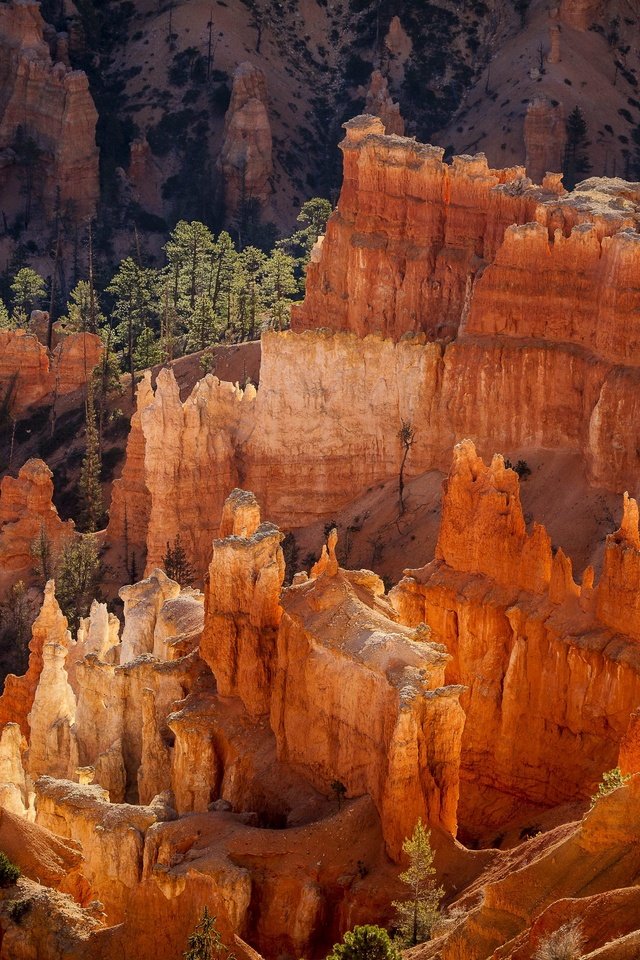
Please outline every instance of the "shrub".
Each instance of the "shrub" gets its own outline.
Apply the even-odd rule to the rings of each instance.
[[[579,960],[584,942],[581,926],[579,920],[574,920],[563,925],[554,932],[541,940],[533,960]]]
[[[0,887],[7,887],[16,883],[21,873],[20,869],[10,861],[4,852],[0,852]]]
[[[591,810],[600,798],[607,796],[619,787],[624,785],[630,779],[630,775],[623,775],[619,767],[617,767],[607,772],[603,773],[602,780],[598,787],[596,794],[592,798],[590,808]]]
[[[382,928],[372,925],[356,926],[353,930],[345,933],[342,944],[336,944],[326,960],[400,960],[400,954],[397,948],[391,941],[387,932]]]

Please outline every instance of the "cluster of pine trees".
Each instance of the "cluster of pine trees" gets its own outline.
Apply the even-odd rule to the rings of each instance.
[[[117,356],[121,370],[132,373],[187,353],[201,350],[221,342],[236,342],[256,338],[265,327],[281,329],[288,327],[291,303],[304,294],[304,270],[317,237],[323,232],[332,207],[327,199],[315,198],[303,204],[298,219],[301,226],[291,237],[278,241],[269,253],[251,245],[239,250],[226,230],[216,236],[200,221],[179,221],[164,247],[167,262],[160,269],[144,265],[139,255],[125,258],[103,291],[95,286],[90,255],[88,278],[79,281],[70,293],[63,322],[67,331],[96,333],[102,335],[109,351]],[[46,281],[31,267],[22,267],[11,281],[11,310],[0,300],[0,328],[25,327],[32,309],[50,307]]]

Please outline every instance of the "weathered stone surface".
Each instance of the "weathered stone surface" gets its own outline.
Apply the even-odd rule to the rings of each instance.
[[[21,579],[29,584],[34,578],[34,557],[32,551],[33,543],[41,534],[49,541],[53,552],[58,552],[64,542],[74,535],[74,521],[62,521],[52,501],[53,493],[53,473],[42,460],[30,459],[20,469],[17,477],[5,476],[0,484],[0,597],[4,596],[9,587]]]
[[[29,407],[61,397],[84,385],[100,358],[102,347],[102,340],[94,334],[71,334],[62,339],[50,354],[46,348],[35,336],[28,334],[23,330],[0,330],[0,398],[8,404],[8,409],[15,418],[23,416]]]
[[[0,807],[13,814],[24,816],[29,808],[29,799],[23,761],[23,755],[27,745],[26,741],[17,723],[7,723],[3,728],[0,737]]]
[[[393,100],[388,88],[388,81],[379,70],[374,70],[367,91],[365,106],[365,113],[378,117],[384,125],[387,134],[403,136],[405,131],[405,124],[400,112],[400,105]]]
[[[78,754],[75,730],[76,710],[76,698],[68,680],[65,664],[68,648],[61,643],[47,642],[42,649],[43,664],[33,702],[28,718],[30,732],[26,769],[34,782],[41,774],[63,779],[74,777],[78,762]]]
[[[215,539],[208,575],[204,630],[200,650],[202,658],[209,664],[216,678],[220,696],[239,696],[250,715],[268,714],[270,708],[275,661],[276,637],[282,613],[280,597],[285,571],[284,559],[280,545],[283,536],[273,524],[261,523],[255,499],[237,489],[227,500],[223,513],[223,529],[230,531],[226,539]]]
[[[451,832],[456,830],[459,748],[465,718],[458,701],[462,688],[445,686],[444,674],[447,656],[442,647],[417,641],[415,634],[392,621],[381,581],[368,571],[349,573],[329,567],[316,578],[288,589],[283,599],[284,613],[278,637],[277,666],[271,712],[271,724],[276,736],[279,758],[300,770],[319,790],[330,791],[333,779],[343,781],[349,795],[370,794],[379,811],[387,850],[394,859],[399,857],[403,840],[420,817]]]
[[[32,626],[32,634],[29,646],[30,655],[26,674],[20,678],[10,674],[5,680],[4,689],[0,699],[0,726],[10,722],[18,723],[24,735],[28,736],[29,730],[28,715],[32,708],[43,665],[43,648],[46,642],[68,648],[72,643],[66,620],[55,597],[55,583],[49,580],[45,588],[43,603],[38,616]]]
[[[592,795],[602,771],[615,766],[619,748],[640,693],[640,657],[636,641],[629,636],[634,627],[637,592],[620,588],[614,603],[609,581],[624,556],[633,568],[637,551],[625,538],[637,536],[637,507],[629,501],[621,532],[609,538],[607,550],[609,557],[599,583],[593,586],[593,570],[586,569],[581,587],[574,582],[570,562],[560,549],[553,553],[545,530],[537,526],[528,534],[522,516],[517,478],[498,457],[486,468],[469,442],[458,445],[445,492],[442,520],[435,561],[420,570],[411,570],[390,595],[403,623],[429,623],[433,639],[444,643],[452,658],[446,670],[447,682],[464,684],[468,689],[461,701],[467,717],[462,746],[459,820],[470,835],[510,819],[523,801],[545,807]],[[625,621],[630,629],[621,633]]]
[[[218,167],[223,181],[225,210],[228,217],[234,216],[243,201],[251,198],[263,203],[271,193],[270,179],[273,172],[272,147],[272,134],[269,120],[266,79],[263,70],[246,61],[239,65],[234,74],[231,98],[225,119],[222,148],[218,161]]]
[[[125,625],[123,630],[120,652],[120,663],[125,664],[135,660],[139,655],[150,654],[154,651],[154,633],[159,612],[165,602],[177,598],[180,593],[180,585],[166,576],[163,570],[158,568],[153,571],[150,576],[136,584],[121,588],[119,595],[124,602]]]
[[[566,128],[563,105],[559,104],[554,105],[548,99],[540,97],[534,100],[528,105],[524,125],[525,151],[525,165],[527,173],[534,183],[541,183],[547,172],[557,172],[562,171],[566,138]],[[555,31],[553,37],[560,35]],[[555,52],[553,45],[551,55]]]
[[[35,195],[41,200],[46,214],[51,216],[57,204],[62,204],[62,210],[72,209],[77,218],[94,217],[99,194],[98,150],[95,139],[97,112],[90,93],[87,76],[81,71],[74,71],[62,62],[53,63],[49,47],[44,39],[44,24],[38,3],[16,0],[0,7],[0,43],[2,50],[0,81],[4,92],[0,120],[0,150],[14,151],[19,126],[25,135],[33,138],[41,152],[37,173],[33,178]],[[8,194],[17,184],[16,170],[10,166],[3,171],[2,189],[9,204],[13,205]]]

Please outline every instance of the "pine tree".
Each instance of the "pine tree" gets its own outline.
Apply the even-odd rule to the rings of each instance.
[[[12,301],[14,311],[21,320],[34,309],[40,306],[43,299],[46,295],[46,288],[44,279],[34,270],[24,266],[16,274],[10,286],[13,294]]]
[[[429,939],[433,928],[440,916],[439,905],[444,893],[444,888],[435,886],[435,869],[433,865],[433,853],[430,843],[430,833],[419,820],[410,838],[405,839],[402,849],[409,859],[409,867],[398,877],[408,888],[407,899],[400,901],[394,901],[399,938],[406,947],[414,946]]]
[[[47,533],[44,523],[41,523],[39,533],[32,543],[31,548],[31,554],[34,561],[34,567],[37,575],[42,587],[54,576],[54,570],[55,564],[52,541]]]
[[[101,312],[98,298],[89,281],[80,280],[71,292],[67,307],[67,315],[64,326],[69,330],[75,332],[81,332],[98,333],[105,322],[105,318]]]
[[[168,577],[183,586],[187,586],[194,582],[195,576],[194,572],[182,543],[180,534],[178,534],[172,544],[167,541],[167,551],[163,559],[163,566]]]
[[[56,595],[61,608],[68,620],[71,630],[77,631],[80,619],[88,615],[91,603],[95,597],[101,575],[101,564],[95,535],[85,534],[79,538],[68,541],[64,546],[58,566],[56,580]]]
[[[566,129],[567,137],[563,167],[563,179],[566,189],[573,189],[578,181],[590,172],[591,166],[587,151],[590,144],[587,134],[587,123],[580,109],[577,105],[569,115],[566,122]]]
[[[290,321],[292,297],[298,290],[298,284],[295,277],[295,260],[280,249],[275,249],[263,265],[261,277],[265,307],[270,315],[271,325],[275,330],[285,330],[289,325]]]
[[[194,932],[189,936],[187,949],[184,953],[184,960],[235,960],[234,956],[223,943],[221,935],[216,926],[216,918],[210,914],[207,907],[205,906]]]
[[[82,521],[86,532],[93,533],[99,528],[104,515],[104,508],[101,485],[101,475],[102,467],[98,432],[94,401],[93,383],[90,379],[87,385],[85,444],[85,455],[82,462],[79,483],[79,487],[82,504]]]
[[[2,300],[0,300],[0,329],[15,329],[16,324],[14,318],[10,316],[6,306]]]
[[[123,347],[127,362],[127,367],[131,376],[131,391],[132,403],[135,403],[135,353],[138,339],[144,331],[152,327],[154,322],[158,317],[160,305],[159,286],[162,277],[157,271],[142,267],[129,257],[123,260],[107,289],[114,297],[113,317],[118,321],[115,331],[117,343]]]

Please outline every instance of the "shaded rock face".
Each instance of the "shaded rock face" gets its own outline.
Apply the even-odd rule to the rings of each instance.
[[[547,172],[557,172],[562,170],[566,137],[564,110],[562,104],[553,105],[547,98],[538,98],[530,103],[527,109],[524,127],[525,149],[525,165],[528,176],[536,183],[541,183]],[[553,32],[553,37],[557,37],[557,32]],[[554,52],[559,58],[559,53]]]
[[[280,597],[285,571],[284,557],[280,545],[283,536],[274,525],[260,522],[259,508],[254,496],[236,489],[226,501],[221,525],[226,537],[214,541],[212,556],[208,571],[208,588],[206,592],[205,622],[200,655],[209,665],[216,678],[220,696],[239,696],[250,715],[259,715],[269,713],[275,667],[276,638],[281,617]]]
[[[228,538],[214,542],[206,595],[202,656],[214,670],[220,695],[240,698],[250,715],[269,714],[280,760],[293,766],[321,792],[328,792],[332,780],[342,780],[350,795],[370,794],[379,811],[389,852],[397,859],[404,838],[420,815],[449,830],[455,829],[458,775],[458,749],[464,718],[458,703],[459,689],[443,687],[445,656],[442,649],[414,643],[411,632],[396,626],[390,618],[381,580],[368,572],[349,574],[339,570],[335,556],[335,538],[329,540],[329,550],[312,572],[312,579],[286,591],[282,609],[278,600],[285,572],[278,529],[269,524],[261,523],[252,495],[237,490],[228,498],[224,514]]]
[[[469,441],[457,446],[445,493],[436,560],[421,570],[410,571],[390,595],[403,623],[427,622],[452,656],[446,680],[469,687],[462,699],[467,718],[462,747],[460,821],[470,834],[491,823],[497,826],[513,815],[522,799],[544,807],[591,795],[603,769],[612,769],[640,692],[640,660],[637,647],[637,596],[634,571],[639,559],[637,505],[628,499],[622,529],[608,538],[605,565],[599,582],[594,587],[592,570],[587,568],[580,586],[574,582],[570,561],[561,550],[553,551],[546,530],[537,524],[528,532],[521,509],[517,477],[497,455],[488,468],[477,455]]]
[[[5,159],[0,180],[0,191],[7,194],[15,189],[24,173],[24,161],[21,157],[18,131],[35,142],[38,152],[35,175],[31,174],[34,198],[42,202],[46,215],[51,216],[57,203],[80,219],[94,216],[99,195],[98,151],[95,140],[97,112],[90,93],[87,78],[83,72],[71,70],[63,61],[53,62],[50,49],[44,38],[44,24],[38,3],[13,1],[0,7],[0,46],[2,50],[0,77],[3,93],[0,109],[0,148]],[[12,206],[8,197],[4,202]]]
[[[387,134],[403,136],[405,131],[404,119],[401,117],[399,104],[393,101],[388,88],[388,81],[379,70],[374,70],[367,91],[365,106],[366,113],[378,117],[384,125]]]
[[[17,478],[5,476],[0,484],[0,597],[3,597],[9,587],[19,580],[32,581],[34,572],[34,559],[31,546],[41,534],[50,542],[53,551],[59,551],[64,542],[74,536],[74,521],[62,521],[52,501],[53,493],[53,473],[42,460],[30,459],[20,469]]]
[[[231,100],[226,114],[222,149],[217,163],[223,182],[225,214],[229,217],[234,216],[247,201],[254,200],[264,204],[271,192],[270,179],[273,173],[272,146],[272,136],[268,113],[266,79],[262,70],[250,63],[246,62],[239,65],[234,74]]]
[[[559,10],[561,20],[569,26],[579,30],[588,30],[597,20],[607,7],[607,0],[561,0]]]

